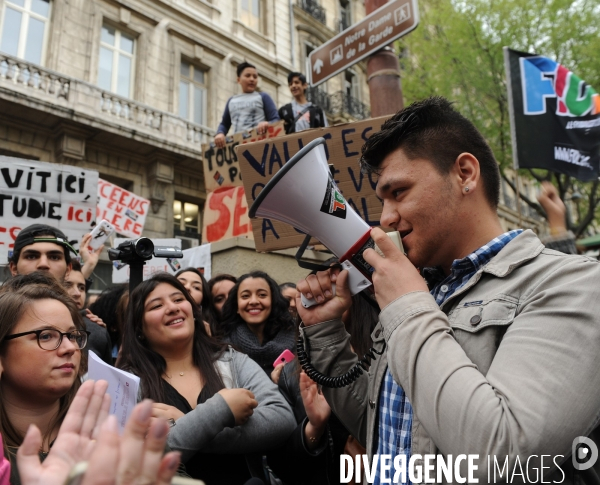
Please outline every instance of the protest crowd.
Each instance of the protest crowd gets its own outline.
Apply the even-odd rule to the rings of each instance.
[[[524,464],[543,473],[543,483],[600,484],[600,463],[581,467],[572,456],[579,436],[600,446],[600,262],[577,253],[574,236],[565,228],[565,207],[551,183],[543,183],[538,199],[548,216],[552,235],[542,241],[532,230],[503,230],[498,218],[500,176],[495,156],[475,126],[444,98],[434,97],[412,103],[369,134],[360,150],[360,170],[376,179],[375,194],[383,202],[379,224],[369,234],[380,250],[366,249],[364,259],[374,269],[371,288],[352,296],[347,274],[334,257],[299,281],[277,281],[266,271],[256,270],[241,274],[212,274],[208,282],[200,267],[181,267],[172,273],[157,273],[131,289],[125,284],[109,286],[92,302],[88,293],[104,245],[93,248],[92,233],[73,243],[58,224],[29,224],[16,234],[0,292],[0,436],[3,453],[0,468],[0,485],[127,484],[200,483],[211,485],[301,485],[345,483],[344,455],[357,483],[420,483],[414,476],[398,478],[371,462],[373,456],[405,459],[424,467],[424,456],[476,456],[474,478],[489,484],[489,456],[506,463],[510,474],[497,482],[538,483],[523,474]],[[223,150],[230,134],[253,130],[264,135],[271,124],[283,120],[286,135],[329,126],[323,109],[306,100],[307,78],[300,72],[289,73],[288,82],[293,101],[278,108],[268,94],[258,91],[258,72],[252,64],[241,62],[236,73],[241,92],[228,100],[212,146]],[[124,389],[116,400],[106,379],[93,377],[98,368],[124,371],[136,377],[137,396]],[[300,339],[314,371],[337,377],[356,368],[353,381],[342,387],[329,387],[301,366],[297,343]],[[396,247],[381,228],[399,232],[404,249]],[[127,400],[133,402],[125,419],[113,410]],[[306,309],[301,295],[318,303]],[[466,477],[466,460],[455,469]]]

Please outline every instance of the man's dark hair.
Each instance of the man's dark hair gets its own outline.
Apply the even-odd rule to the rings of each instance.
[[[77,259],[72,259],[71,262],[72,268],[71,266],[72,271],[78,272],[82,272],[82,266],[79,260]]]
[[[252,68],[256,69],[257,68],[253,65],[245,61],[239,64],[238,65],[236,70],[237,76],[238,77],[240,77],[243,72],[246,68]]]
[[[481,177],[486,197],[492,207],[497,208],[499,201],[500,179],[498,164],[491,149],[483,137],[472,123],[453,108],[451,102],[442,97],[432,97],[412,104],[384,123],[380,131],[372,135],[362,148],[360,163],[362,171],[368,173],[378,173],[378,168],[385,158],[396,150],[401,149],[409,159],[423,158],[429,160],[441,175],[448,174],[459,154],[468,152],[479,160]]]
[[[287,79],[288,79],[288,86],[290,85],[295,77],[299,78],[299,79],[302,84],[306,84],[307,82],[305,75],[299,72],[290,72]]]

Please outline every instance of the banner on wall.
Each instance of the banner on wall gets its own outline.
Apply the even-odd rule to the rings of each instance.
[[[101,179],[98,179],[98,188],[97,221],[105,219],[115,227],[117,233],[133,238],[141,237],[150,205],[150,201],[109,182]]]
[[[33,161],[10,157],[0,156],[0,264],[6,264],[9,252],[13,250],[14,242],[20,230],[32,224],[46,224],[59,228],[71,240],[79,243],[83,235],[89,232],[96,217],[96,210],[98,178],[98,172],[67,165]]]

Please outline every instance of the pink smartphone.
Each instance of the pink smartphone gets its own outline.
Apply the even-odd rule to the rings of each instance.
[[[295,356],[290,350],[286,349],[279,356],[273,363],[273,367],[275,367],[280,364],[284,363],[284,364],[292,361],[295,357]]]

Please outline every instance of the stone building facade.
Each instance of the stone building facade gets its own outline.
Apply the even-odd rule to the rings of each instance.
[[[256,65],[261,77],[259,85],[280,106],[292,100],[286,83],[289,71],[305,71],[307,56],[314,49],[364,16],[364,4],[358,0],[0,0],[0,154],[23,158],[74,165],[99,171],[100,177],[151,200],[152,206],[143,234],[149,237],[181,237],[185,248],[200,243],[202,209],[206,197],[202,168],[201,144],[211,140],[228,98],[239,91],[234,68],[244,59]],[[362,62],[309,92],[309,98],[324,107],[331,124],[369,117],[366,63]],[[104,260],[98,271],[110,281],[110,264]]]
[[[356,0],[91,0],[0,0],[0,154],[37,160],[75,165],[99,171],[101,177],[151,200],[153,209],[147,218],[144,234],[150,237],[182,237],[185,247],[196,245],[200,239],[202,208],[206,196],[202,170],[201,144],[211,140],[228,98],[239,91],[234,68],[244,59],[256,65],[261,77],[259,85],[279,106],[291,100],[286,79],[291,70],[303,71],[307,53],[339,32],[342,16],[346,22],[362,18],[363,6]],[[314,94],[326,107],[331,122],[347,121],[368,116],[368,109],[362,102],[368,94],[363,66],[329,81]]]

